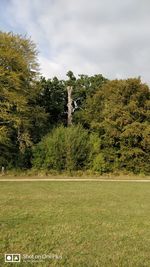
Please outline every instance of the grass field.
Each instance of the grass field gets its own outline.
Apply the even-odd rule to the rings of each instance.
[[[0,182],[0,249],[1,255],[0,262],[0,266],[42,266],[49,267],[53,266],[84,267],[107,267],[139,267],[150,266],[150,183],[98,182]],[[4,253],[18,253],[22,254],[22,258],[21,263],[4,263]],[[45,254],[55,258],[36,262],[23,260],[24,254],[31,255],[40,255]]]

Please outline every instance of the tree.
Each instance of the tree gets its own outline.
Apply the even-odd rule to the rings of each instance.
[[[101,86],[107,82],[108,80],[105,78],[100,74],[94,76],[80,75],[79,74],[79,79],[75,77],[72,71],[68,71],[67,75],[70,79],[65,82],[66,85],[68,97],[68,105],[67,103],[68,109],[68,125],[72,125],[72,121],[77,122],[81,122],[80,119],[80,112],[84,107],[85,102],[87,98],[87,97],[91,97],[97,90],[100,90]]]
[[[68,112],[68,119],[67,123],[69,127],[70,126],[72,125],[72,119],[73,107],[72,103],[73,105],[73,100],[72,96],[73,90],[75,83],[76,79],[72,71],[68,71],[67,76],[70,78],[68,79],[70,80],[66,81],[67,88],[68,100],[67,104],[68,110],[67,114]]]
[[[99,74],[92,76],[85,75],[81,74],[83,75],[79,75],[79,77],[76,81],[73,92],[73,102],[74,112],[75,110],[73,117],[74,122],[84,124],[85,122],[83,119],[82,114],[84,110],[87,106],[86,101],[87,103],[88,99],[91,99],[93,95],[95,95],[97,91],[101,91],[102,86],[108,82],[108,79],[107,79],[100,74]]]
[[[48,115],[47,131],[51,130],[52,128],[62,122],[65,126],[68,124],[68,118],[75,123],[80,122],[80,115],[79,111],[83,109],[86,100],[88,96],[92,96],[98,89],[99,91],[101,87],[107,80],[101,75],[90,76],[84,75],[79,75],[79,79],[75,77],[72,71],[68,71],[67,74],[68,80],[60,80],[56,77],[47,80],[43,77],[39,80],[37,85],[39,88],[39,93],[37,103],[46,110],[46,112]],[[68,88],[71,93],[70,98],[69,113],[68,110]]]
[[[149,142],[148,142],[150,134],[150,91],[147,85],[142,83],[140,79],[129,79],[125,80],[116,80],[108,82],[102,86],[101,90],[97,91],[93,96],[88,98],[86,102],[85,109],[80,113],[84,124],[93,131],[96,131],[99,135],[102,141],[103,154],[105,155],[105,160],[108,164],[111,170],[115,168],[124,168],[130,171],[137,172],[142,172],[148,173],[150,164],[150,153]]]
[[[39,94],[37,100],[38,105],[39,105],[44,108],[48,116],[47,126],[47,130],[44,132],[46,132],[50,131],[53,127],[60,123],[64,123],[66,126],[67,122],[67,94],[65,86],[64,81],[60,80],[58,80],[57,76],[52,79],[47,79],[47,80],[43,77],[42,76],[37,84],[39,88]]]
[[[21,35],[15,35],[12,33],[6,33],[0,32],[0,145],[3,149],[3,159],[7,154],[9,159],[11,154],[13,160],[15,154],[16,156],[19,150],[22,154],[29,147],[32,145],[31,131],[32,127],[32,122],[37,116],[41,117],[43,113],[43,109],[36,106],[35,101],[37,93],[36,81],[38,76],[38,72],[37,53],[35,45],[31,40],[26,37],[22,37]],[[38,112],[38,116],[36,112],[36,114],[34,118],[35,105]]]

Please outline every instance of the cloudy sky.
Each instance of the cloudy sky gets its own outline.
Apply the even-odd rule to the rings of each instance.
[[[16,33],[26,34],[32,38],[37,45],[39,52],[39,60],[42,74],[47,77],[52,77],[56,75],[64,78],[67,71],[71,70],[76,74],[94,74],[101,73],[106,77],[112,79],[117,78],[136,77],[141,76],[143,81],[150,83],[150,75],[149,71],[150,67],[150,0],[94,0],[90,1],[86,0],[0,0],[0,29],[4,31],[12,31]]]

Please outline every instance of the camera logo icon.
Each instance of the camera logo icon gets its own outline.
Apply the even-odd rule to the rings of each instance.
[[[21,258],[21,255],[19,254],[5,254],[5,262],[12,262],[10,263],[20,262]]]

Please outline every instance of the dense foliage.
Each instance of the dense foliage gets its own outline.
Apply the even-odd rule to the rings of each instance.
[[[37,53],[35,45],[30,39],[11,33],[6,33],[0,32],[0,153],[0,166],[5,166],[8,168],[29,168],[33,167],[39,169],[52,169],[60,171],[65,170],[85,170],[90,169],[100,173],[118,170],[125,170],[137,173],[150,173],[150,91],[148,85],[141,82],[140,78],[135,78],[124,80],[117,80],[109,81],[100,74],[92,76],[82,75],[75,77],[72,71],[67,72],[68,80],[60,80],[56,77],[48,79],[39,76],[39,67],[37,63]],[[73,87],[72,100],[72,108],[73,124],[71,127],[67,127],[67,86]]]
[[[0,146],[1,150],[0,161],[0,165],[16,164],[15,163],[21,164],[21,158],[25,156],[27,150],[31,147],[34,142],[33,138],[35,130],[39,132],[46,120],[46,115],[43,109],[36,104],[36,98],[38,94],[38,88],[36,85],[36,81],[38,73],[38,66],[36,57],[37,53],[35,46],[30,39],[9,33],[8,34],[0,32]]]
[[[33,167],[40,169],[51,169],[60,171],[63,170],[71,171],[76,170],[84,170],[88,167],[90,167],[94,170],[97,170],[95,160],[97,161],[97,156],[100,156],[100,140],[98,136],[93,133],[89,134],[87,130],[85,130],[80,124],[75,126],[67,127],[61,126],[56,128],[49,134],[39,143],[34,147],[33,152]],[[99,169],[100,172],[100,166]]]
[[[140,79],[129,79],[127,80],[120,80],[110,81],[106,84],[95,94],[87,99],[84,109],[80,114],[82,121],[90,130],[98,133],[102,141],[102,150],[105,156],[105,160],[109,165],[109,170],[125,168],[130,171],[137,172],[143,172],[147,173],[150,172],[150,91],[148,86],[142,83]]]

